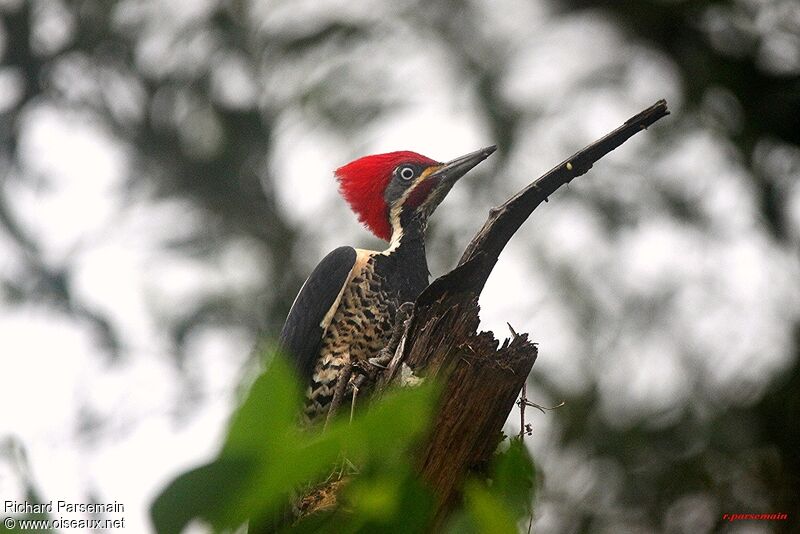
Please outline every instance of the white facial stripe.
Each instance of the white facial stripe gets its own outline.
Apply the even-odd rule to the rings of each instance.
[[[403,202],[405,201],[406,196],[405,193],[398,202],[391,207],[389,215],[392,232],[391,240],[388,248],[382,254],[387,254],[396,249],[399,244],[403,234],[402,227],[400,221],[400,216],[402,209]]]
[[[405,190],[401,196],[392,206],[389,213],[389,218],[392,229],[392,237],[388,248],[382,254],[388,254],[395,250],[399,244],[403,234],[400,218],[403,206],[410,195],[416,188],[421,183],[431,174],[440,168],[440,166],[435,166],[424,170],[416,180]]]
[[[389,218],[392,229],[392,236],[389,246],[383,253],[388,254],[398,247],[403,234],[400,218],[403,206],[411,193],[427,174],[423,173],[420,177],[416,179],[412,185],[405,190],[401,196],[392,206],[389,213]]]

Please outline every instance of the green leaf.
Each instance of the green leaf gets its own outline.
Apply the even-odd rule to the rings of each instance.
[[[253,466],[253,460],[229,458],[221,458],[215,461],[182,474],[166,487],[156,499],[151,507],[151,515],[158,534],[179,534],[192,519],[199,518],[204,520],[219,530],[240,524],[233,511],[238,498],[248,485]]]
[[[284,360],[276,357],[269,369],[255,381],[244,402],[232,418],[227,438],[219,456],[215,461],[186,473],[170,484],[154,502],[151,512],[157,531],[161,534],[179,533],[193,518],[203,519],[219,530],[235,528],[252,518],[271,518],[288,506],[290,494],[299,487],[329,475],[337,462],[344,457],[360,465],[390,463],[401,460],[408,464],[407,451],[410,445],[427,427],[432,413],[435,391],[431,385],[391,392],[350,421],[346,413],[334,421],[323,434],[319,428],[308,431],[297,428],[298,415],[302,403],[293,373]],[[388,510],[396,510],[399,492],[372,495],[374,501]]]
[[[404,532],[422,531],[428,525],[427,520],[433,510],[433,494],[424,487],[408,463],[389,469],[376,469],[372,472],[362,472],[348,486],[344,496],[347,503],[346,508],[359,518],[372,523],[383,532],[397,530]]]
[[[530,515],[533,501],[535,497],[536,481],[535,465],[523,441],[515,438],[510,440],[508,449],[495,456],[492,462],[491,473],[491,479],[489,491],[497,498],[501,500],[511,508],[517,519]]]
[[[321,517],[311,516],[306,518],[290,530],[291,534],[308,533],[334,533],[339,534],[380,532],[384,534],[420,534],[430,532],[434,508],[434,495],[422,484],[407,458],[397,464],[387,465],[377,461],[367,469],[360,471],[345,487],[344,491],[339,495],[342,505],[334,513]]]
[[[412,388],[407,388],[391,391],[371,406],[369,410],[357,416],[351,423],[346,416],[338,418],[319,439],[325,441],[331,440],[337,442],[339,447],[348,458],[358,460],[373,456],[381,457],[392,453],[404,454],[408,446],[427,429],[433,413],[436,394],[436,387],[431,383]]]
[[[480,483],[472,481],[465,486],[465,500],[467,513],[472,522],[476,532],[491,534],[518,534],[517,522],[511,510],[502,500],[491,493]]]
[[[275,356],[268,370],[258,377],[251,387],[243,403],[231,418],[228,434],[219,457],[214,461],[183,474],[170,484],[156,499],[150,511],[157,531],[161,534],[178,533],[194,518],[204,519],[218,530],[237,527],[256,514],[275,512],[288,502],[288,496],[297,480],[293,479],[283,484],[281,479],[265,485],[262,481],[269,478],[275,464],[280,462],[287,448],[297,448],[295,427],[301,399],[292,371],[283,357]]]
[[[518,532],[517,526],[522,519],[532,515],[532,505],[535,494],[535,466],[524,443],[518,439],[510,439],[507,448],[492,459],[489,472],[491,477],[485,482],[472,480],[467,483],[465,489],[465,509],[456,513],[449,522],[447,532],[455,534],[493,532]]]
[[[302,399],[296,378],[285,357],[276,354],[267,370],[256,379],[243,403],[232,417],[222,454],[252,453],[258,451],[265,453],[280,450],[286,433],[295,426],[298,420],[299,408],[302,404]]]
[[[431,385],[417,388],[399,390],[390,393],[350,422],[346,414],[334,421],[324,433],[300,432],[289,432],[284,437],[283,446],[272,450],[277,454],[261,457],[262,463],[249,490],[239,501],[254,514],[258,512],[259,503],[274,502],[300,485],[330,474],[336,463],[344,457],[357,465],[367,463],[371,459],[382,462],[405,455],[410,445],[427,427],[432,411],[435,392]]]

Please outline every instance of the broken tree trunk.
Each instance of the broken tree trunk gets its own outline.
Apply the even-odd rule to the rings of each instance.
[[[588,171],[594,163],[634,135],[668,114],[666,102],[662,100],[633,117],[604,137],[575,154],[532,183],[499,207],[490,210],[488,220],[468,245],[457,267],[431,284],[417,299],[406,329],[388,369],[378,379],[377,394],[393,383],[407,381],[409,373],[417,378],[436,379],[443,385],[442,397],[430,433],[418,450],[418,470],[437,497],[436,522],[440,524],[457,501],[464,478],[488,462],[502,437],[501,431],[537,357],[537,346],[524,334],[514,335],[500,346],[491,331],[478,333],[479,321],[478,298],[500,254],[509,240],[535,209],[560,187]],[[314,512],[307,509],[303,515]]]
[[[560,187],[588,171],[595,162],[637,133],[668,114],[666,102],[662,100],[628,120],[620,127],[572,156],[535,181],[501,206],[490,211],[489,218],[467,247],[457,267],[431,284],[416,301],[409,325],[392,362],[381,382],[385,384],[393,382],[404,367],[418,377],[435,377],[443,383],[442,399],[428,439],[419,450],[419,472],[438,497],[437,521],[441,521],[456,502],[465,476],[488,461],[500,441],[502,428],[537,357],[537,347],[523,334],[514,336],[499,346],[492,332],[478,333],[479,319],[478,298],[505,245],[535,209]]]

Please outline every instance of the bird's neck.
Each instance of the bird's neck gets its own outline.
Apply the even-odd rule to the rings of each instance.
[[[425,230],[427,226],[423,220],[416,219],[407,222],[401,226],[396,226],[389,247],[381,254],[387,258],[386,267],[388,276],[393,279],[404,301],[413,301],[429,283],[429,274],[425,251]]]

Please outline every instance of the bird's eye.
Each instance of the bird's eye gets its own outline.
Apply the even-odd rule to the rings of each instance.
[[[407,181],[413,178],[415,174],[414,168],[407,166],[399,168],[399,175],[402,179]]]

